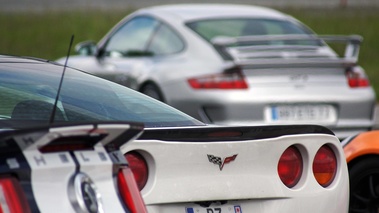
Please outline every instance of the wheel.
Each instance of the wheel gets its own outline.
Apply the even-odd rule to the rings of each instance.
[[[379,157],[371,157],[363,160],[355,164],[349,169],[350,181],[350,200],[349,213],[379,213]]]
[[[150,84],[152,83],[144,85],[140,91],[146,95],[158,100],[162,102],[164,102],[163,96],[159,88],[154,84]]]

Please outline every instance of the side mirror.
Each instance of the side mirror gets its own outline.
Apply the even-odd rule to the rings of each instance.
[[[97,52],[97,46],[95,42],[93,41],[87,41],[79,43],[75,46],[75,50],[79,55],[92,56],[90,55],[95,55]]]

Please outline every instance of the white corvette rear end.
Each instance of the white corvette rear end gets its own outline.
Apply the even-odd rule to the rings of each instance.
[[[161,212],[183,212],[187,213],[200,212],[212,213],[227,212],[329,212],[347,212],[349,195],[347,167],[339,140],[326,129],[319,126],[267,126],[263,127],[221,127],[170,129],[149,129],[136,141],[129,143],[122,147],[122,152],[126,153],[132,169],[140,182],[141,192],[150,213]],[[137,171],[136,167],[146,162],[148,168]],[[146,185],[138,178],[147,175]],[[140,156],[139,160],[131,161],[130,156]]]

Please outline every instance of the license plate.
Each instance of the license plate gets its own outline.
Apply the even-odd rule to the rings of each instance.
[[[336,121],[337,117],[336,109],[331,105],[280,105],[276,106],[272,106],[266,109],[266,120],[274,122],[301,122],[322,123],[332,123]]]
[[[237,205],[221,205],[223,206],[211,207],[187,207],[186,209],[186,213],[242,213],[242,209],[241,206]]]

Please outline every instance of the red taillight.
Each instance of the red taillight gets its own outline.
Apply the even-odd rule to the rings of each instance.
[[[8,176],[10,177],[4,177],[0,178],[0,213],[29,213],[31,212],[28,204],[19,182],[13,177]]]
[[[291,147],[287,148],[281,156],[278,165],[278,173],[280,178],[285,185],[290,188],[296,185],[300,179],[302,174],[303,166],[302,156],[301,155],[298,149],[294,146],[289,146]]]
[[[313,171],[315,178],[320,185],[324,187],[326,187],[330,185],[333,181],[337,171],[337,160],[333,150],[328,146],[324,145],[317,152],[313,162]]]
[[[192,78],[188,79],[188,82],[193,89],[247,89],[248,87],[243,74],[242,73],[241,69],[238,67],[235,67],[228,69],[221,73],[212,75],[203,76],[195,78]]]
[[[346,75],[348,83],[351,88],[367,87],[370,85],[369,81],[367,77],[364,73],[363,70],[357,67],[353,67],[355,68],[351,68],[346,71]]]
[[[118,185],[120,193],[124,202],[130,210],[133,213],[147,213],[147,211],[143,200],[137,186],[135,181],[134,176],[130,168],[124,168],[119,170],[118,177]]]
[[[125,154],[125,157],[129,164],[129,166],[131,169],[133,173],[138,186],[139,190],[142,190],[146,184],[148,177],[148,169],[147,164],[145,160],[139,153],[135,152],[129,152]]]

